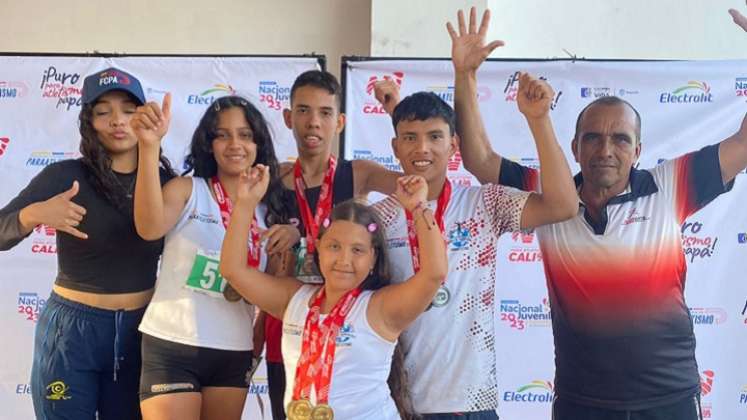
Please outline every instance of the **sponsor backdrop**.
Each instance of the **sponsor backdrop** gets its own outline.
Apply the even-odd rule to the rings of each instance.
[[[79,157],[77,120],[81,104],[81,89],[86,75],[111,66],[118,67],[135,75],[141,80],[147,99],[160,102],[167,91],[173,93],[171,129],[164,141],[164,149],[177,171],[181,171],[192,134],[207,106],[217,97],[234,94],[245,96],[264,113],[272,129],[279,159],[295,157],[295,141],[282,121],[282,109],[289,105],[290,88],[296,76],[306,70],[320,68],[320,57],[165,57],[149,56],[108,58],[84,56],[0,56],[0,174],[3,178],[0,190],[0,206],[6,205],[45,165],[61,160]],[[3,408],[2,418],[32,419],[33,412],[28,384],[35,324],[48,296],[56,273],[55,230],[41,226],[11,251],[0,252],[0,265],[3,269],[4,281],[0,281],[0,308],[3,346],[0,351],[3,367],[0,371],[0,404]],[[245,418],[261,419],[260,410],[264,408],[264,418],[269,418],[266,375],[263,366],[254,378],[245,412]]]
[[[639,168],[646,168],[730,136],[736,131],[747,109],[747,69],[743,61],[674,62],[562,61],[489,61],[482,66],[478,79],[478,100],[493,146],[501,155],[529,166],[538,166],[533,140],[516,104],[519,70],[547,79],[557,93],[551,111],[558,138],[570,162],[574,162],[570,150],[577,114],[587,104],[600,96],[617,95],[631,102],[642,114],[642,152]],[[747,344],[747,215],[743,208],[747,198],[747,176],[741,173],[732,192],[717,199],[682,225],[683,246],[688,265],[686,295],[697,339],[697,358],[701,375],[703,416],[709,420],[734,420],[747,418],[747,370],[742,362]],[[538,242],[532,233],[504,235],[499,241],[499,269],[495,300],[497,369],[499,386],[499,413],[502,420],[548,420],[553,393],[554,362],[549,305]],[[350,60],[344,61],[342,72],[346,81],[347,124],[343,151],[346,158],[371,159],[397,171],[400,167],[389,146],[393,131],[391,121],[373,97],[373,82],[389,78],[400,85],[402,96],[421,90],[433,91],[453,106],[453,77],[449,60]],[[465,172],[458,154],[449,164],[449,176],[455,183],[476,185],[476,180]]]

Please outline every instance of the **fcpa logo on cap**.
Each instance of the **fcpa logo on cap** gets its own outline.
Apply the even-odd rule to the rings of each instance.
[[[130,85],[130,79],[124,74],[118,71],[114,70],[109,70],[101,73],[99,77],[99,86],[106,86],[112,84]]]

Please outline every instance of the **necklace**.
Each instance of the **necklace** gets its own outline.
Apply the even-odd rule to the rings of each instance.
[[[122,188],[124,190],[125,194],[128,199],[132,199],[133,198],[134,188],[136,180],[136,176],[132,176],[132,178],[130,181],[128,186],[126,186],[120,181],[120,177],[126,177],[130,175],[122,175],[115,173],[115,178],[117,182]]]

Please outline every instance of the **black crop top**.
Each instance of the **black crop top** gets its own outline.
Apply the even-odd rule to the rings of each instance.
[[[86,209],[86,214],[77,229],[87,234],[89,239],[80,239],[59,230],[56,235],[58,268],[55,284],[69,289],[102,294],[128,293],[149,290],[155,283],[158,260],[163,247],[163,240],[146,241],[137,236],[132,215],[124,215],[100,194],[96,192],[89,181],[89,171],[80,160],[67,160],[50,164],[34,177],[27,187],[0,211],[0,250],[10,249],[27,236],[21,233],[21,227],[18,217],[21,210],[30,204],[48,199],[69,189],[76,179],[79,183],[79,193],[71,200]],[[132,186],[136,172],[128,174],[116,174],[119,181],[128,189]],[[161,185],[165,183],[170,177],[161,169]]]

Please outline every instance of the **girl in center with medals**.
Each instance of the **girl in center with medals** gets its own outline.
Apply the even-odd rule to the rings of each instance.
[[[257,165],[240,178],[234,213],[224,240],[220,263],[221,273],[239,293],[273,316],[283,320],[282,350],[287,380],[285,400],[288,419],[386,420],[401,418],[387,384],[394,349],[400,333],[427,308],[447,273],[444,241],[431,211],[426,207],[427,183],[421,176],[406,176],[398,179],[395,195],[403,207],[414,214],[415,231],[420,245],[419,254],[423,269],[403,283],[390,285],[385,253],[387,244],[381,223],[369,207],[354,201],[339,203],[322,223],[317,240],[317,263],[324,281],[323,285],[304,284],[294,278],[269,275],[244,264],[252,221],[250,216],[268,189],[271,174],[269,168]]]
[[[145,419],[241,419],[253,366],[252,327],[254,308],[228,287],[218,271],[220,249],[230,218],[236,214],[232,205],[236,201],[240,175],[256,163],[267,169],[268,177],[276,177],[278,165],[268,127],[261,113],[247,100],[236,96],[220,97],[208,107],[193,136],[185,166],[195,176],[175,178],[161,188],[157,181],[157,151],[170,123],[170,96],[166,96],[162,106],[152,102],[138,108],[131,122],[140,146],[137,184],[135,190],[135,223],[138,233],[145,239],[165,238],[165,246],[155,293],[141,324],[143,361],[140,388],[141,408]],[[298,230],[289,225],[281,225],[287,216],[275,188],[245,215],[249,220],[241,264],[263,271],[268,263],[267,254],[288,248],[299,239]],[[269,239],[270,249],[259,249],[263,235]],[[262,233],[269,224],[275,226]]]

